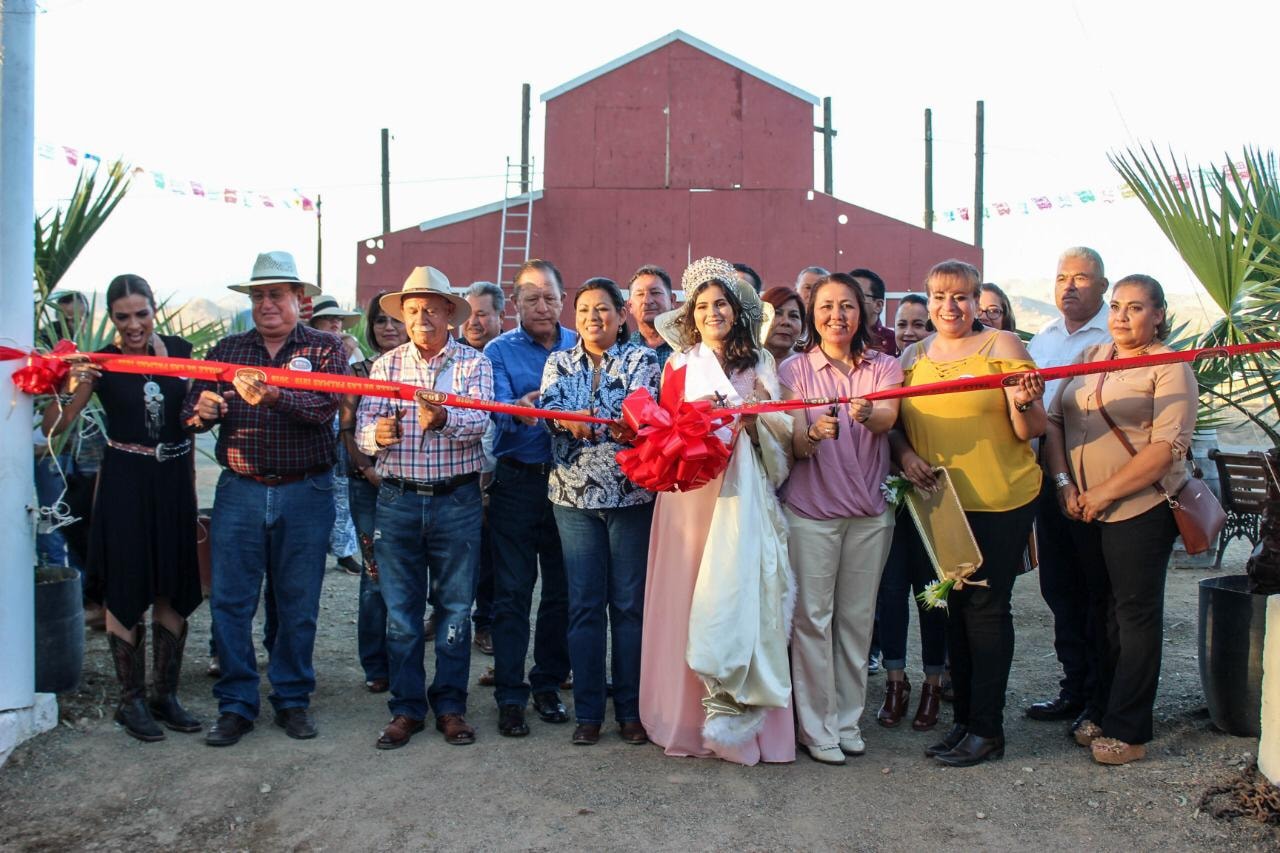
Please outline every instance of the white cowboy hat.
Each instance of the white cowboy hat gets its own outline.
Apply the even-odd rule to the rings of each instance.
[[[379,304],[384,313],[403,322],[402,301],[404,297],[413,296],[438,295],[448,300],[456,308],[450,320],[451,326],[460,328],[471,313],[470,305],[464,298],[453,292],[448,278],[439,270],[430,266],[418,266],[413,270],[405,281],[401,291],[385,294],[380,297]]]
[[[697,339],[687,334],[679,321],[684,311],[692,312],[697,292],[705,284],[713,281],[731,290],[743,307],[743,316],[737,320],[743,322],[750,328],[755,344],[759,347],[773,319],[773,305],[763,302],[752,286],[743,284],[737,277],[736,271],[730,262],[712,257],[704,257],[692,263],[685,271],[682,277],[682,286],[685,296],[684,304],[679,308],[660,315],[654,320],[655,329],[676,351],[683,352],[692,348]]]
[[[296,262],[290,253],[282,251],[273,251],[259,254],[255,262],[248,282],[228,286],[231,290],[251,295],[253,287],[282,283],[302,286],[304,296],[319,296],[322,290],[314,284],[299,279]]]
[[[340,308],[335,297],[328,295],[323,295],[313,299],[313,310],[309,322],[318,318],[329,317],[341,318],[343,329],[349,329],[355,325],[361,315],[359,311],[348,311]]]

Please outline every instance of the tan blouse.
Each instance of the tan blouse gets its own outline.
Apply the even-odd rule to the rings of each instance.
[[[1193,372],[1188,364],[1169,364],[1128,369],[1105,374],[1101,394],[1108,413],[1138,452],[1154,442],[1167,442],[1176,460],[1186,459],[1197,411],[1198,389]],[[1106,481],[1133,458],[1098,411],[1098,374],[1065,379],[1047,410],[1050,421],[1063,427],[1070,474],[1081,491]],[[1115,501],[1101,517],[1101,521],[1112,522],[1134,518],[1165,500],[1153,487],[1146,487]],[[1185,465],[1175,462],[1160,483],[1170,495],[1177,494],[1189,476]],[[1089,346],[1078,359],[1080,363],[1107,360],[1111,355],[1111,343]],[[1148,350],[1152,354],[1172,351],[1158,342]]]

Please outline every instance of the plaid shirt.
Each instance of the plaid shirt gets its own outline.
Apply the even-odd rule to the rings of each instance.
[[[198,380],[193,382],[181,415],[189,431],[202,432],[219,423],[216,455],[219,463],[238,474],[254,476],[303,473],[335,464],[335,439],[332,423],[339,404],[335,394],[281,388],[277,406],[251,406],[237,396],[228,402],[228,413],[219,421],[193,426],[195,405],[202,391],[219,393],[232,387],[228,384]],[[261,335],[256,329],[224,338],[208,352],[206,359],[248,366],[286,368],[305,359],[313,372],[347,374],[347,359],[339,337],[297,324],[273,359],[268,353]]]
[[[361,400],[357,413],[356,441],[360,449],[376,459],[375,470],[380,475],[421,482],[434,482],[480,471],[484,460],[482,440],[490,420],[488,411],[446,406],[446,424],[438,430],[421,430],[415,402],[365,396]],[[479,351],[449,338],[444,348],[429,359],[424,358],[412,341],[389,351],[377,359],[370,370],[369,379],[393,381],[489,401],[493,400],[493,375],[491,363]],[[397,444],[381,449],[374,440],[377,418],[393,415],[400,408],[406,412],[400,423],[403,438]]]

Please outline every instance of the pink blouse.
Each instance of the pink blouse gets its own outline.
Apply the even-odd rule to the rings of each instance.
[[[820,441],[813,456],[796,461],[779,497],[798,515],[817,520],[878,516],[886,510],[886,503],[880,489],[889,469],[889,446],[886,434],[874,434],[863,425],[850,419],[847,405],[839,405],[838,410],[840,425],[839,438]],[[847,376],[829,362],[818,347],[811,351],[790,357],[778,369],[780,383],[801,398],[839,396],[858,397],[903,383],[903,372],[897,359],[875,351],[867,351],[857,365]],[[817,407],[793,412],[795,418],[807,418],[800,426],[805,430],[827,412],[827,408]]]

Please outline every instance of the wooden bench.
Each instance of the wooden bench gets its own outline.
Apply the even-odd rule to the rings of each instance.
[[[1222,452],[1216,448],[1208,450],[1208,457],[1214,461],[1219,475],[1222,505],[1227,514],[1227,521],[1220,535],[1214,570],[1219,569],[1227,545],[1233,538],[1246,537],[1253,546],[1260,540],[1260,522],[1267,495],[1267,464],[1263,451],[1251,451],[1242,454]]]

